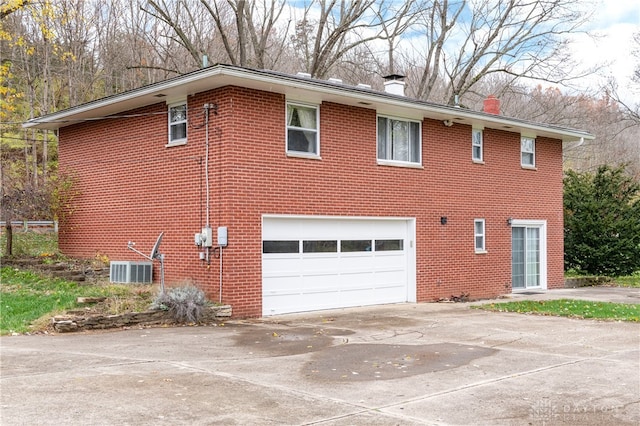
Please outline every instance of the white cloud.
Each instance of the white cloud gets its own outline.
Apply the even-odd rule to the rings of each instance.
[[[640,47],[633,40],[634,33],[640,32],[640,0],[606,1],[601,0],[596,5],[591,22],[585,26],[586,34],[575,34],[570,38],[573,58],[580,63],[583,69],[594,67],[603,67],[598,73],[580,80],[578,84],[583,91],[592,91],[606,84],[608,80],[615,79],[625,100],[629,102],[640,102],[640,84],[631,82],[631,78],[636,67],[640,66],[640,52],[632,53]]]

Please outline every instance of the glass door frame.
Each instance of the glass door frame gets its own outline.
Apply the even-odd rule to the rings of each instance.
[[[513,260],[513,233],[511,229],[509,237],[511,242],[510,246],[511,260],[510,264],[512,281],[511,281],[513,293],[534,290],[547,290],[547,220],[533,220],[513,219],[511,223],[511,228],[515,227],[536,228],[539,230],[539,285],[534,287],[527,287],[525,281],[525,287],[513,288],[513,268],[512,264]]]

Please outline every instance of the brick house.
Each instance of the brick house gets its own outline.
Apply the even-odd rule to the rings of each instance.
[[[381,93],[365,85],[352,86],[337,80],[317,80],[303,74],[294,75],[223,65],[215,66],[31,120],[23,126],[58,130],[60,168],[74,175],[78,192],[71,213],[60,223],[59,248],[65,255],[88,258],[103,254],[113,260],[140,260],[126,245],[129,240],[151,247],[160,232],[165,232],[161,246],[168,285],[189,281],[203,289],[212,300],[231,304],[236,318],[384,303],[423,302],[465,294],[474,299],[525,290],[563,287],[562,144],[593,138],[585,132],[508,118],[492,112],[478,112],[414,100],[403,95],[403,82],[393,75]],[[495,110],[494,98],[484,103]]]

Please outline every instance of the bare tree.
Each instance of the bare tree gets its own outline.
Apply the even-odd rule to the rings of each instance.
[[[223,41],[227,54],[233,64],[242,66],[253,65],[259,68],[273,67],[277,61],[268,61],[269,53],[275,53],[279,57],[284,47],[282,42],[286,37],[275,37],[276,25],[285,9],[286,1],[264,0],[262,2],[241,0],[226,0],[235,17],[236,48],[231,44],[227,27],[221,18],[223,16],[217,2],[213,2],[213,9],[208,1],[201,0],[201,2],[209,12],[214,21]],[[289,26],[287,22],[283,27],[283,32],[286,36]],[[274,49],[269,49],[275,45],[279,46]],[[252,58],[248,56],[251,50]]]
[[[477,83],[491,74],[500,73],[511,76],[516,81],[525,78],[560,83],[568,81],[571,71],[568,45],[562,36],[577,31],[588,17],[569,0],[487,0],[465,1],[432,0],[431,7],[426,9],[416,27],[422,32],[421,57],[410,56],[407,66],[413,68],[412,73],[417,80],[415,95],[422,99],[441,100],[453,105],[457,99],[472,93]],[[434,91],[439,80],[444,78],[445,92],[435,97]]]
[[[229,62],[234,65],[274,69],[285,47],[284,43],[289,23],[281,21],[287,2],[283,0],[269,0],[255,1],[239,0],[187,2],[169,2],[165,0],[147,0],[147,5],[142,7],[144,11],[172,29],[175,38],[186,50],[191,57],[191,63],[197,67],[201,66],[204,55],[218,59],[222,62]],[[216,44],[217,40],[223,47],[224,57],[211,51],[211,46]],[[204,26],[212,20],[214,27]],[[210,42],[213,34],[213,43]]]
[[[191,61],[190,57],[184,55],[184,48],[167,35],[173,31],[164,24],[156,20],[126,0],[112,0],[108,2],[97,1],[96,6],[99,18],[94,29],[93,55],[97,58],[96,67],[93,73],[100,83],[96,89],[103,88],[105,96],[141,86],[193,69],[193,67],[184,67]]]
[[[183,27],[177,17],[185,15],[192,16],[189,6],[185,3],[181,2],[172,2],[174,8],[170,9],[170,5],[164,0],[154,1],[156,0],[147,0],[148,7],[141,7],[143,11],[148,13],[155,18],[171,27],[180,42],[191,56],[195,64],[199,64],[204,53],[197,48],[189,34],[183,30]]]
[[[638,102],[633,105],[628,101],[624,101],[618,92],[617,81],[610,81],[606,91],[618,102],[625,113],[625,118],[630,121],[633,125],[640,126],[640,102]],[[640,32],[638,32],[633,35],[633,41],[635,45],[634,49],[632,49],[631,54],[636,63],[636,67],[631,77],[634,86],[626,89],[634,92],[640,96]]]
[[[417,31],[421,31],[423,35],[417,41],[418,45],[424,43],[421,61],[410,57],[407,67],[410,75],[416,83],[413,90],[414,96],[421,99],[432,99],[436,86],[442,79],[441,68],[444,64],[443,60],[445,55],[445,45],[465,6],[465,2],[455,2],[451,6],[448,0],[439,1],[433,0],[426,4],[416,26]]]
[[[382,0],[369,0],[353,2],[330,0],[316,0],[310,2],[304,7],[301,18],[296,22],[295,33],[291,39],[295,50],[302,63],[302,68],[316,78],[326,78],[335,67],[349,54],[362,47],[375,50],[367,44],[379,40],[387,40],[393,48],[397,39],[408,26],[415,3],[411,1],[400,3]],[[393,58],[393,49],[389,49],[389,55]],[[389,68],[394,66],[390,63]]]

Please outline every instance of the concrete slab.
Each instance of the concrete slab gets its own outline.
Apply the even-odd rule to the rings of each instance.
[[[570,299],[580,299],[584,300],[621,303],[631,303],[636,304],[640,303],[640,288],[632,288],[601,286],[587,287],[558,289],[544,291],[536,291],[517,293],[513,293],[507,297],[511,299],[544,300],[559,299],[563,298]]]
[[[515,424],[546,425],[640,425],[640,323],[607,322],[477,311],[464,304],[403,304],[289,315],[249,321],[230,321],[223,326],[159,328],[57,335],[0,337],[0,425],[163,425],[350,425]],[[549,292],[562,296],[605,297],[598,290],[585,293],[582,288]],[[614,291],[616,297],[626,300],[637,290]]]

